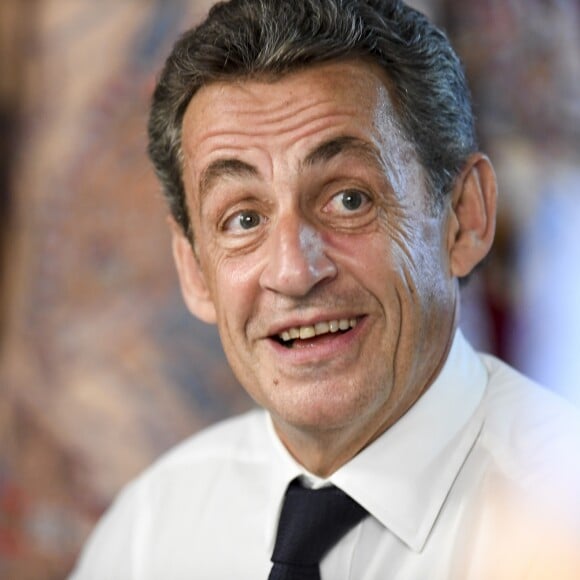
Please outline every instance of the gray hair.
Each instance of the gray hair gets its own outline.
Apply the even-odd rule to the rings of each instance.
[[[469,92],[461,64],[445,35],[421,14],[398,0],[231,0],[214,5],[204,22],[180,36],[167,60],[153,95],[149,124],[149,154],[162,184],[173,216],[187,234],[192,235],[182,176],[182,121],[188,104],[200,88],[216,81],[263,78],[276,79],[287,73],[316,64],[344,58],[363,58],[379,64],[392,82],[388,88],[396,108],[399,124],[405,136],[413,145],[425,172],[433,208],[439,208],[468,157],[477,147]]]

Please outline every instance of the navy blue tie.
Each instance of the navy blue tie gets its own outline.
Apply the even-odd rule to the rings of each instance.
[[[319,564],[324,555],[353,527],[368,515],[365,509],[343,492],[334,486],[326,487],[315,490],[304,488],[296,479],[288,486],[279,522],[275,548],[271,559],[274,564],[267,580],[320,580]]]

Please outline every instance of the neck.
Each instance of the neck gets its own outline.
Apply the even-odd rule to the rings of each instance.
[[[344,429],[339,428],[321,432],[320,430],[310,431],[287,425],[282,426],[274,420],[274,426],[279,438],[292,456],[299,463],[309,472],[321,478],[327,478],[350,460],[371,442],[363,438],[353,439],[352,435]]]

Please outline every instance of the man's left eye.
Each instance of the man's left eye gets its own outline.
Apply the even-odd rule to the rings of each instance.
[[[330,211],[334,213],[339,212],[355,212],[359,210],[369,203],[370,201],[369,197],[365,194],[356,190],[349,190],[341,192],[333,197],[327,207],[329,212]]]

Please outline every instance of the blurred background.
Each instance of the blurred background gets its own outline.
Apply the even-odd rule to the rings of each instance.
[[[191,319],[182,303],[170,253],[163,200],[144,153],[148,100],[160,66],[177,35],[207,13],[209,0],[0,0],[0,577],[7,580],[60,580],[67,575],[90,528],[123,484],[176,442],[220,418],[245,410],[251,405],[226,366],[215,330]],[[480,348],[496,354],[580,406],[580,3],[576,0],[419,0],[412,2],[445,28],[463,59],[472,87],[482,147],[491,156],[498,174],[501,195],[497,239],[493,254],[465,288],[462,324],[467,335]]]

